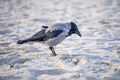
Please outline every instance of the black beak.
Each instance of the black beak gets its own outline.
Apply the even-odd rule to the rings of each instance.
[[[76,34],[81,37],[82,37],[80,32],[78,31],[76,31]]]

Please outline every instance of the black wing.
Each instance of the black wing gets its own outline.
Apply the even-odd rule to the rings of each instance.
[[[45,29],[44,29],[40,31],[35,34],[30,38],[28,38],[32,41],[44,41],[45,37]]]
[[[45,41],[51,38],[52,38],[56,37],[64,31],[60,30],[55,30],[51,32],[50,31],[46,32],[45,33],[45,29],[42,30],[38,32],[30,38],[30,41]]]
[[[64,31],[61,30],[55,30],[51,32],[49,30],[46,34],[46,35],[48,38],[52,38],[56,37]]]

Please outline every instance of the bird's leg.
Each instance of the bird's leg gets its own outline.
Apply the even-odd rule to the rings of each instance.
[[[55,51],[53,47],[49,47],[49,48],[52,52],[53,54],[52,55],[54,56],[58,55],[55,53]]]

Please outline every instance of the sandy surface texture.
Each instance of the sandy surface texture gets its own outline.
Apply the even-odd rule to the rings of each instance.
[[[0,0],[0,80],[120,80],[120,0]],[[39,43],[28,43],[21,45],[15,43],[20,39],[28,38],[36,32],[40,30],[42,25],[51,25],[58,22],[68,22],[72,21],[76,23],[82,35],[82,39],[76,35],[73,35],[64,40],[63,42],[55,47],[55,49],[58,55],[55,57],[50,56],[51,52],[47,47]]]

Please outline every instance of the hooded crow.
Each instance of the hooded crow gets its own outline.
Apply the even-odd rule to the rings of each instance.
[[[73,22],[68,22],[70,23],[58,23],[51,26],[42,26],[43,29],[35,34],[31,37],[23,40],[20,40],[16,43],[18,44],[22,44],[28,42],[39,42],[48,46],[51,51],[53,56],[56,56],[57,55],[54,49],[54,45],[55,46],[61,42],[67,37],[73,35],[71,34],[76,34],[81,37],[81,34],[79,30],[78,29],[77,25]]]

